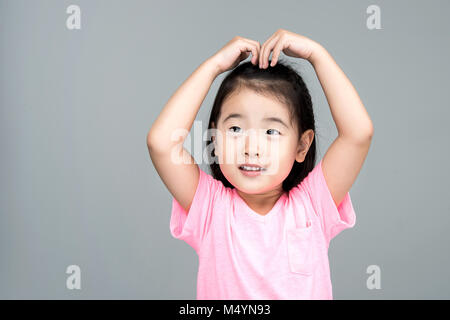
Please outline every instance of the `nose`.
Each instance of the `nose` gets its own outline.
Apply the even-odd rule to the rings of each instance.
[[[250,133],[246,135],[245,142],[245,156],[248,157],[252,157],[254,156],[259,157],[260,153],[259,148],[258,138],[258,134],[254,132],[252,131],[254,130],[250,130],[249,129]]]

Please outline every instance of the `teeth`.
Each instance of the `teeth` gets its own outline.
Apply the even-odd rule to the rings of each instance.
[[[240,168],[247,171],[261,171],[262,169],[263,168],[257,167],[251,167],[245,166],[241,166]]]

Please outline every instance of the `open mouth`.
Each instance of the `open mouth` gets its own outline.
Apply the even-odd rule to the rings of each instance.
[[[244,165],[239,166],[239,169],[243,171],[250,172],[258,172],[265,171],[266,169],[262,167],[257,165],[246,164]]]

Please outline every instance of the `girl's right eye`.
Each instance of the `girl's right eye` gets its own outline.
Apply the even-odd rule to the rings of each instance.
[[[235,131],[234,132],[233,128],[241,129],[242,128],[235,126],[233,126],[229,128],[231,131],[231,132],[235,133],[239,133]]]

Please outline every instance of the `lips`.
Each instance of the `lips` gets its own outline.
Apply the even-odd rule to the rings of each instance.
[[[241,164],[239,167],[240,170],[249,171],[260,171],[267,170],[261,166],[257,164],[245,163],[246,164]]]

